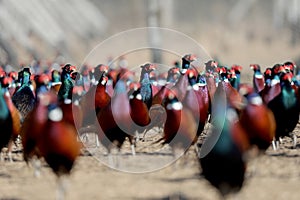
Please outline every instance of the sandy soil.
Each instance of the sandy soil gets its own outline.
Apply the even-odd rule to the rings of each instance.
[[[116,157],[117,162],[114,165],[123,170],[141,172],[154,170],[153,172],[137,173],[130,173],[124,172],[107,167],[105,163],[108,162],[108,157],[104,152],[102,148],[95,149],[91,144],[93,135],[89,135],[89,139],[88,147],[94,156],[80,156],[69,178],[70,183],[68,188],[67,199],[156,199],[198,199],[209,200],[220,199],[218,191],[211,186],[204,178],[200,176],[201,171],[196,154],[195,147],[191,147],[189,151],[176,162],[166,166],[173,158],[172,154],[169,148],[151,144],[159,135],[153,130],[147,136],[146,141],[137,143],[137,156],[130,155],[130,149],[128,141],[125,143],[120,154]],[[298,144],[296,149],[291,148],[292,144],[290,138],[284,138],[282,148],[275,152],[270,148],[265,155],[258,158],[252,159],[248,162],[247,174],[244,186],[238,195],[229,196],[228,199],[244,199],[271,200],[281,199],[298,200],[300,196],[299,188],[300,182],[300,171],[299,167],[300,161],[300,145]],[[41,170],[41,176],[38,178],[34,177],[34,171],[32,167],[26,165],[22,158],[22,154],[16,151],[13,155],[14,160],[13,164],[7,161],[0,163],[0,199],[55,199],[56,191],[56,178],[49,167],[43,162],[43,166]],[[300,133],[300,125],[295,131],[299,141]],[[159,168],[163,169],[155,170]]]

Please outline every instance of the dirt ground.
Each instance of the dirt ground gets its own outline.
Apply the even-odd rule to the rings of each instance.
[[[69,182],[66,199],[74,200],[85,199],[135,199],[148,200],[152,199],[177,200],[187,199],[208,200],[215,200],[222,199],[218,191],[207,182],[201,175],[201,167],[199,166],[198,159],[194,146],[191,147],[187,153],[176,161],[169,147],[162,147],[157,144],[151,144],[160,137],[158,130],[154,129],[147,134],[144,142],[141,141],[137,143],[136,151],[137,155],[132,157],[129,142],[125,141],[120,153],[115,156],[111,159],[103,148],[95,148],[94,134],[89,134],[89,141],[84,143],[93,156],[87,155],[79,157],[69,178]],[[247,172],[244,185],[242,189],[238,194],[227,197],[227,199],[264,200],[280,200],[284,199],[295,200],[300,200],[300,192],[299,188],[300,182],[300,123],[294,131],[298,138],[298,144],[296,149],[292,149],[292,141],[289,137],[284,138],[281,148],[276,152],[270,147],[265,155],[255,158],[249,159],[247,167]],[[17,148],[13,155],[14,163],[0,161],[0,200],[46,200],[56,199],[57,179],[45,162],[42,162],[41,176],[37,179],[34,175],[34,170],[31,165],[27,165],[23,160],[22,154]],[[251,78],[252,72],[245,67],[242,75],[244,82],[251,82]]]
[[[130,155],[130,149],[128,141],[125,143],[120,153],[113,163],[122,171],[116,170],[106,166],[108,158],[102,148],[95,149],[91,144],[93,143],[93,135],[89,135],[90,140],[87,144],[90,151],[94,156],[87,155],[79,157],[69,179],[68,191],[66,199],[140,199],[144,200],[153,199],[170,199],[174,200],[185,199],[193,199],[210,200],[221,199],[218,191],[211,186],[204,178],[200,176],[201,171],[194,146],[183,156],[176,162],[169,164],[173,158],[171,151],[168,147],[162,147],[155,145],[151,145],[152,141],[160,135],[153,130],[147,136],[145,142],[140,141],[137,145],[137,152],[136,156]],[[298,144],[296,149],[292,149],[292,143],[290,138],[284,138],[282,148],[275,152],[271,148],[261,157],[250,159],[248,163],[245,183],[241,191],[236,195],[229,196],[228,199],[241,199],[274,200],[281,199],[298,200],[300,196],[299,188],[300,182],[300,144]],[[31,199],[55,199],[57,182],[55,176],[47,165],[43,162],[40,178],[34,177],[34,171],[32,167],[26,165],[22,158],[22,154],[16,151],[13,155],[14,163],[6,161],[0,163],[0,199],[28,200]],[[298,125],[295,131],[299,141],[300,135],[300,125]],[[123,171],[140,172],[141,173],[129,173]]]

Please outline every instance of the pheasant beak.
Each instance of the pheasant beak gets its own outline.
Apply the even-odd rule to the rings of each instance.
[[[268,75],[271,75],[272,73],[272,71],[268,69],[268,71],[267,69],[265,73]]]
[[[76,66],[71,65],[69,69],[71,73],[76,71]]]
[[[12,79],[10,77],[6,77],[2,80],[3,84],[3,85],[7,85],[8,86],[12,83]]]
[[[219,74],[225,73],[224,68],[219,68]]]
[[[294,70],[294,66],[290,65],[284,65],[285,70],[288,71],[293,71]]]
[[[232,69],[240,72],[242,70],[242,66],[236,65],[235,64],[232,68]]]
[[[10,74],[9,72],[9,77],[10,77],[15,80],[17,79],[17,73],[11,72]]]
[[[192,54],[192,56],[191,54],[189,60],[192,62],[197,60],[197,59],[196,55]]]
[[[103,65],[100,67],[100,71],[102,71],[106,73],[108,72],[109,68],[107,65]]]
[[[108,81],[108,77],[105,76],[105,77],[102,78],[107,82]]]
[[[0,71],[0,76],[1,78],[6,76],[6,72],[4,71]]]
[[[151,70],[156,70],[156,66],[153,64],[151,64],[149,68]]]
[[[78,74],[78,72],[74,71],[75,72],[71,72],[70,77],[74,80],[75,80]]]
[[[180,74],[180,69],[178,68],[174,68],[173,71],[174,74]]]
[[[101,84],[104,85],[108,82],[108,77],[104,76],[102,79]]]
[[[292,77],[288,72],[286,75],[285,73],[282,79],[289,82],[292,82]]]
[[[278,72],[281,73],[279,72],[283,72],[283,73],[287,71],[285,70],[284,66],[281,65],[279,68]]]
[[[211,63],[211,65],[212,67],[217,68],[218,66],[218,62],[214,61]]]

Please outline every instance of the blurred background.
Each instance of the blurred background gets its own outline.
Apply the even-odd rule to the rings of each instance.
[[[33,60],[39,60],[45,63],[54,61],[61,62],[69,62],[80,65],[91,50],[97,45],[114,34],[133,28],[151,26],[165,27],[179,31],[194,39],[205,48],[209,55],[225,65],[239,64],[248,67],[250,63],[258,63],[265,67],[289,60],[295,60],[300,66],[300,0],[267,0],[263,1],[253,0],[187,0],[183,1],[177,0],[151,0],[129,0],[125,1],[111,0],[64,0],[60,1],[48,0],[30,0],[16,1],[0,0],[0,64],[10,64],[17,67],[22,63],[29,63]],[[150,51],[145,53],[146,60],[132,61],[143,63],[149,61],[164,62],[164,56],[154,55]],[[117,56],[112,54],[119,45],[112,45],[107,49],[108,54],[102,57]],[[150,42],[155,42],[155,33],[153,36],[139,35],[145,38]],[[172,41],[180,47],[180,41]],[[101,62],[107,63],[108,59]]]

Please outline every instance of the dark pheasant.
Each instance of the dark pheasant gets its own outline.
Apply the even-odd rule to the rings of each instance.
[[[260,93],[264,88],[265,86],[265,82],[263,74],[262,75],[260,65],[256,64],[251,64],[250,67],[254,72],[253,79],[253,83],[254,89],[256,93]]]
[[[216,91],[213,103],[212,104],[212,128],[207,139],[204,142],[201,148],[200,157],[200,162],[202,170],[202,175],[215,187],[219,190],[222,195],[226,195],[229,193],[239,191],[243,185],[246,166],[243,156],[249,145],[247,137],[245,132],[238,120],[238,116],[235,110],[229,107],[226,101],[226,94],[223,87],[219,86]]]
[[[24,68],[23,70],[19,72],[19,78],[21,85],[12,97],[12,100],[14,104],[19,111],[21,115],[21,121],[23,121],[26,117],[29,112],[33,109],[36,101],[35,98],[35,94],[33,90],[33,86],[31,84],[30,75],[31,77],[30,69],[28,68]]]
[[[12,120],[12,135],[8,144],[8,155],[11,162],[12,160],[12,154],[11,156],[13,145],[20,133],[21,129],[21,124],[19,111],[17,109],[14,105],[11,98],[9,91],[9,85],[11,84],[10,80],[11,81],[10,77],[4,77],[1,81],[2,89],[4,93],[4,98],[8,108],[9,109]]]
[[[58,99],[59,101],[63,101],[66,99],[72,99],[72,89],[74,85],[74,84],[71,77],[71,73],[75,72],[76,67],[71,65],[72,64],[66,64],[62,69],[61,76],[61,80],[62,84],[58,92]]]
[[[1,129],[0,138],[0,152],[2,149],[2,148],[6,146],[9,142],[12,136],[13,127],[13,123],[11,114],[7,104],[4,98],[4,94],[3,94],[1,86],[0,87],[0,125]],[[2,155],[0,155],[1,158]],[[0,153],[1,154],[1,152]]]
[[[281,91],[279,95],[278,95],[274,98],[268,103],[268,106],[272,111],[274,115],[276,123],[276,132],[275,136],[277,141],[278,141],[280,137],[288,136],[292,136],[293,135],[294,142],[293,146],[295,147],[296,146],[296,142],[295,137],[292,133],[298,122],[299,118],[299,103],[294,89],[291,84],[292,79],[292,75],[289,73],[285,73],[280,76],[281,82]]]

